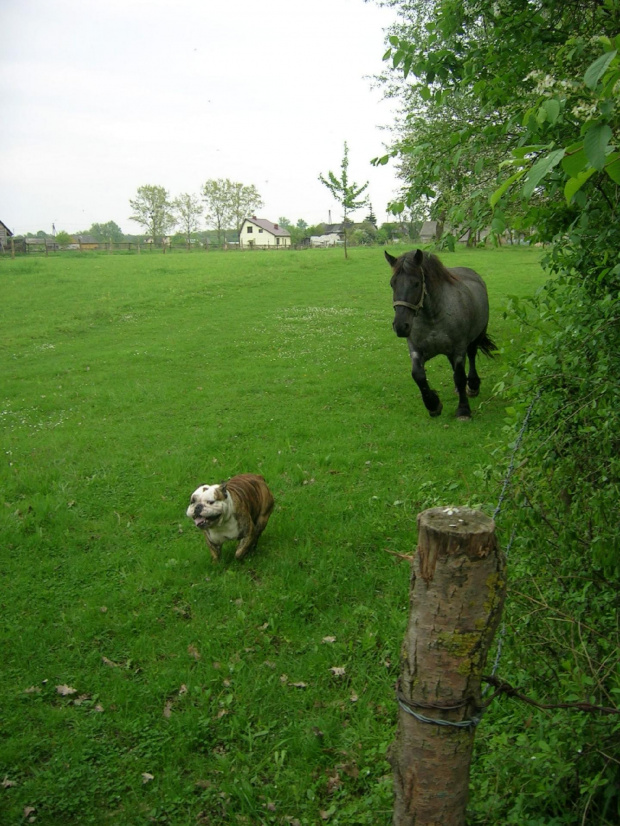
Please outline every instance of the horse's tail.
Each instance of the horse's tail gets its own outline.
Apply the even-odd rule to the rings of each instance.
[[[498,351],[498,348],[494,341],[489,337],[485,329],[473,343],[485,356],[492,358],[494,357],[494,352]]]

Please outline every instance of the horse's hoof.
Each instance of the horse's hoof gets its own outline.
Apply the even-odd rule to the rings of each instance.
[[[467,421],[471,421],[471,415],[459,415],[456,417],[458,421],[463,421],[463,422]]]
[[[478,396],[479,394],[479,388],[473,389],[468,385],[466,387],[466,393],[468,397],[473,398]]]
[[[440,416],[443,408],[443,404],[440,402],[438,406],[435,410],[431,411],[429,411],[430,416],[433,418]]]

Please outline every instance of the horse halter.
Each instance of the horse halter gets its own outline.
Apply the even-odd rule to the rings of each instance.
[[[422,275],[422,290],[421,295],[419,301],[415,304],[409,302],[403,301],[393,301],[393,307],[395,308],[401,306],[411,309],[416,315],[421,310],[427,293],[426,286],[426,282],[423,273]]]

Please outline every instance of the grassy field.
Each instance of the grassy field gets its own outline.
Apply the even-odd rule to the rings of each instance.
[[[410,375],[407,347],[391,331],[390,273],[380,249],[324,250],[285,253],[94,255],[0,260],[2,389],[1,550],[2,680],[0,686],[0,822],[51,824],[388,824],[391,820],[391,777],[385,754],[395,728],[394,685],[407,616],[409,565],[386,551],[411,553],[416,543],[415,514],[434,504],[480,505],[491,513],[499,495],[506,401],[493,389],[510,378],[523,347],[515,323],[503,317],[509,295],[531,295],[543,279],[537,250],[515,249],[444,254],[443,261],[475,267],[487,280],[492,307],[489,331],[502,351],[494,361],[479,360],[483,386],[469,423],[455,421],[456,400],[446,359],[432,361],[428,375],[444,401],[444,415],[430,420]],[[256,551],[240,563],[229,545],[215,566],[202,538],[184,513],[194,487],[247,471],[263,473],[276,497],[276,509]]]

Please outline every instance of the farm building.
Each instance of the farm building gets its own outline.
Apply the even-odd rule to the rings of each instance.
[[[99,243],[97,239],[92,236],[84,235],[75,236],[80,250],[91,250],[99,248]]]
[[[13,232],[0,220],[0,249],[5,249],[8,243],[8,239],[13,236]]]
[[[259,219],[254,216],[250,218],[246,218],[242,224],[239,236],[239,244],[241,249],[254,248],[282,248],[291,246],[291,240],[290,233],[284,228],[265,219]]]
[[[347,220],[346,224],[342,223],[338,224],[328,224],[324,225],[324,231],[322,235],[318,236],[311,236],[310,242],[312,247],[329,247],[344,243],[345,227],[347,232],[347,238],[356,230],[366,230],[368,227],[368,222],[360,223],[354,223]]]

